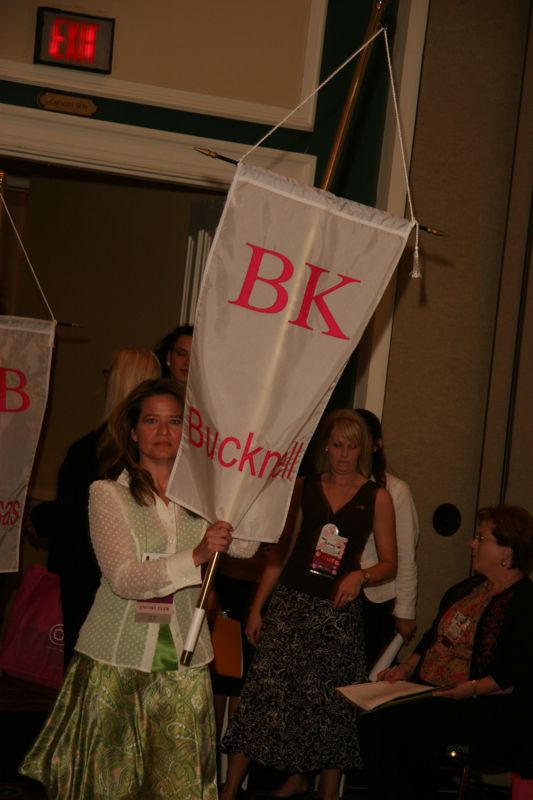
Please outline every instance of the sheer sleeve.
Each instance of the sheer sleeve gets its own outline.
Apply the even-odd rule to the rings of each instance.
[[[120,496],[119,486],[113,481],[97,481],[91,485],[89,503],[90,532],[93,545],[102,573],[114,593],[126,599],[145,599],[164,596],[174,592],[183,587],[201,583],[201,568],[194,566],[192,549],[182,551],[157,560],[141,562],[142,553],[128,519],[126,506]]]

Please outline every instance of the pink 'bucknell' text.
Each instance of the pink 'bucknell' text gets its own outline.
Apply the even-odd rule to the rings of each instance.
[[[234,436],[228,436],[222,437],[219,431],[215,431],[208,426],[204,427],[200,411],[194,407],[190,405],[186,435],[191,445],[199,449],[204,448],[208,458],[221,466],[228,469],[234,468],[241,472],[248,471],[250,475],[259,478],[278,478],[290,480],[304,446],[303,442],[294,442],[285,453],[269,450],[260,445],[256,445],[254,432],[249,432],[244,442]]]

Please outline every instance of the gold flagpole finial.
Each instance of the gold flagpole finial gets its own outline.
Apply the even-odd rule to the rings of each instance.
[[[435,236],[444,237],[449,236],[446,232],[431,226],[427,226],[419,223],[419,228],[423,231]]]
[[[234,165],[238,165],[238,161],[222,155],[215,151],[207,148],[195,147],[194,148],[196,151],[208,157],[221,160]]]

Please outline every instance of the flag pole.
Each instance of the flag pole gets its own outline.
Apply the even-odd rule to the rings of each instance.
[[[184,666],[189,666],[193,655],[207,608],[209,594],[213,586],[216,573],[222,553],[216,552],[211,556],[206,569],[197,603],[180,658],[180,663]]]
[[[373,42],[361,54],[357,62],[354,74],[341,116],[328,162],[320,188],[327,190],[331,188],[349,126],[359,94]],[[199,597],[179,662],[184,666],[190,665],[207,608],[209,594],[213,586],[216,573],[222,553],[215,553],[210,560],[204,576]],[[382,15],[389,0],[375,0],[364,41],[368,40],[378,30]],[[199,152],[211,158],[217,158],[231,163],[235,163],[232,159],[222,156],[218,152],[202,148],[194,148]]]
[[[337,128],[335,137],[323,175],[320,188],[327,191],[331,191],[337,169],[362,86],[371,53],[383,14],[390,0],[374,0],[373,6],[364,40],[370,42],[361,53],[356,63],[354,73]],[[234,165],[238,165],[239,161],[229,157],[209,148],[195,147],[196,151],[208,157],[221,160]],[[418,223],[419,229],[434,236],[447,236],[447,233],[433,226]]]
[[[320,186],[323,190],[331,190],[352,117],[360,92],[374,42],[372,41],[359,56],[345,102],[329,157]],[[389,0],[375,0],[373,6],[366,33],[363,41],[367,41],[375,35],[380,25],[382,16]]]

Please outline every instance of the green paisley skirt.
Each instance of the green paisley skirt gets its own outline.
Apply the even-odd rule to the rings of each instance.
[[[20,773],[43,783],[50,799],[67,800],[217,800],[215,740],[215,727],[208,667],[146,673],[134,669],[114,667],[77,653],[73,657],[56,702],[39,736],[20,767]]]

